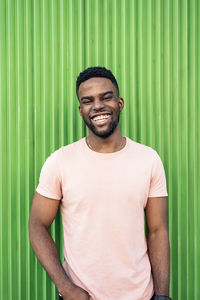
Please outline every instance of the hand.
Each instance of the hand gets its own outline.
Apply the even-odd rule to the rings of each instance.
[[[90,298],[89,294],[83,289],[77,286],[76,285],[73,289],[67,290],[69,291],[65,294],[67,295],[63,295],[63,300],[89,300]]]

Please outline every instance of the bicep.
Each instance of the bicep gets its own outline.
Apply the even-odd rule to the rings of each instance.
[[[147,224],[148,230],[150,232],[154,232],[160,229],[168,229],[168,204],[167,197],[150,197],[148,199],[145,211]]]
[[[56,216],[57,212],[60,202],[59,200],[51,199],[43,196],[36,192],[33,199],[30,215],[29,221],[29,225],[38,223],[45,226],[45,227],[49,228],[51,225]]]

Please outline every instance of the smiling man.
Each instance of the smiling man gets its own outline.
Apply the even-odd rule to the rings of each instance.
[[[33,201],[29,223],[30,240],[33,248],[39,260],[54,282],[60,294],[60,299],[79,300],[147,300],[151,299],[160,300],[169,299],[169,244],[167,218],[167,196],[165,176],[162,163],[157,153],[152,149],[121,135],[120,126],[120,114],[124,106],[124,101],[120,96],[117,82],[111,71],[101,67],[93,67],[85,70],[77,77],[76,88],[80,113],[89,130],[88,136],[70,145],[62,147],[51,155],[46,161],[42,169],[38,186]],[[61,264],[55,244],[50,235],[48,230],[56,215],[59,204],[61,208],[64,232],[64,251],[65,263]],[[146,214],[148,233],[146,240],[144,220]]]

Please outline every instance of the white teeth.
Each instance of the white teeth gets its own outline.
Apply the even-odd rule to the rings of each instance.
[[[94,121],[105,119],[106,119],[110,116],[108,115],[100,115],[93,118]]]

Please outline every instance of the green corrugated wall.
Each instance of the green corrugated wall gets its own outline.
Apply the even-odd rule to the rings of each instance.
[[[78,104],[75,93],[75,80],[80,71],[89,66],[100,65],[111,69],[119,81],[121,95],[125,100],[125,109],[122,114],[122,132],[137,141],[151,146],[158,151],[164,163],[167,177],[169,196],[169,223],[171,246],[171,296],[176,300],[200,300],[199,282],[200,278],[200,92],[200,1],[195,0],[46,0],[0,0],[0,183],[0,300],[56,300],[56,290],[37,261],[29,244],[27,224],[32,197],[37,184],[41,167],[48,155],[62,145],[70,143],[82,137],[87,133],[78,113]],[[61,220],[58,215],[52,231],[62,257],[62,234],[60,234]]]

